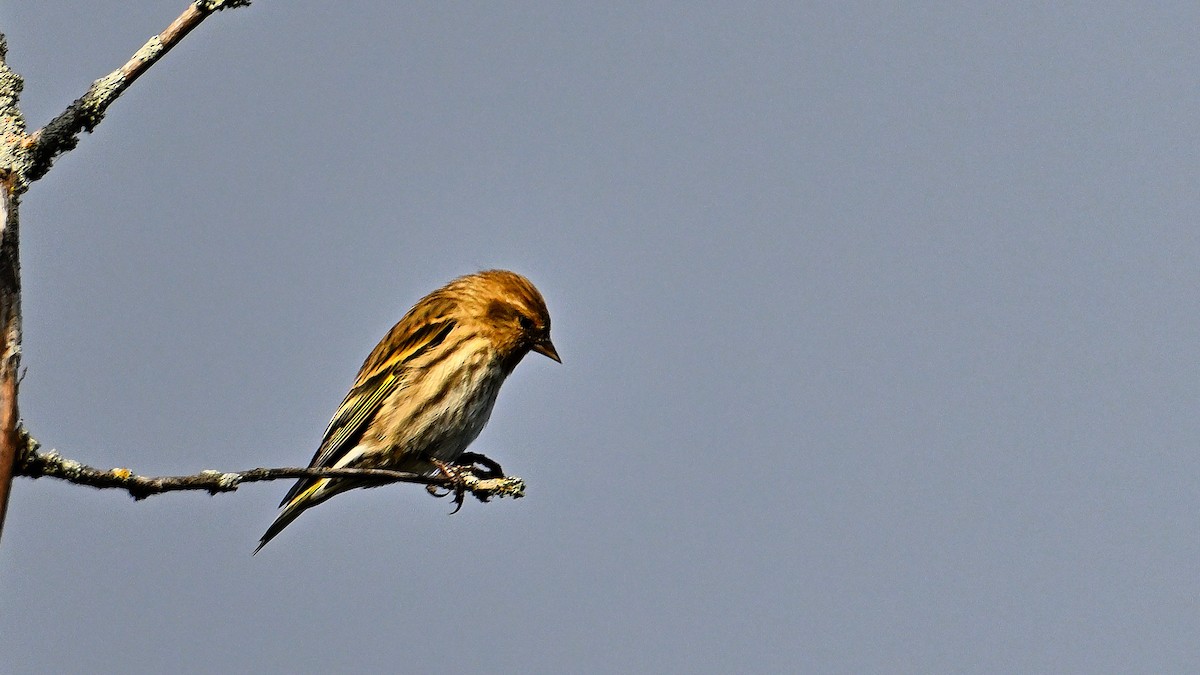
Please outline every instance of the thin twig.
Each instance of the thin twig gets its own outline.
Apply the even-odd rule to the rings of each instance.
[[[102,119],[108,107],[139,77],[214,11],[250,5],[249,0],[199,0],[191,5],[161,33],[151,38],[121,67],[93,83],[85,94],[76,100],[63,112],[42,128],[29,135],[24,142],[31,155],[31,162],[24,177],[27,184],[37,180],[46,174],[57,156],[73,149],[77,145],[81,131],[91,132]]]
[[[207,470],[192,475],[151,477],[137,475],[124,468],[102,470],[62,457],[56,452],[40,453],[33,449],[27,449],[17,467],[16,475],[32,478],[53,477],[73,483],[102,489],[111,488],[125,490],[136,500],[168,492],[191,490],[204,491],[214,494],[234,491],[243,483],[302,478],[352,478],[370,486],[401,482],[443,487],[451,491],[469,492],[481,501],[487,501],[492,497],[523,497],[525,481],[515,476],[481,477],[472,472],[470,467],[457,467],[465,470],[452,472],[450,476],[431,476],[381,469],[321,468],[258,468],[234,472]],[[27,441],[36,446],[36,442],[26,436]]]

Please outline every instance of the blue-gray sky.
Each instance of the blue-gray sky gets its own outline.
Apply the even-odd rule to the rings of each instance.
[[[1200,462],[1200,93],[1196,3],[1025,3],[924,6],[862,3],[564,3],[258,2],[211,18],[121,98],[104,122],[25,196],[22,223],[26,327],[21,412],[41,442],[81,461],[153,474],[305,464],[367,351],[418,297],[458,274],[499,266],[526,273],[547,296],[563,366],[532,356],[512,376],[476,446],[530,483],[525,500],[468,505],[457,515],[413,486],[347,493],[307,513],[255,558],[249,555],[287,484],[251,485],[230,496],[168,495],[143,501],[46,480],[16,482],[0,552],[0,648],[6,672],[455,672],[1175,672],[1200,670]],[[31,126],[42,124],[176,16],[184,2],[8,2],[0,14]]]

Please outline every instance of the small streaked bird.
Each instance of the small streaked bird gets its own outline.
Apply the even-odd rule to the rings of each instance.
[[[430,475],[436,471],[435,462],[453,463],[479,434],[489,418],[501,384],[530,350],[560,362],[550,338],[550,318],[542,295],[525,277],[510,271],[490,270],[457,278],[419,301],[388,333],[365,360],[353,386],[333,416],[309,467],[380,468]],[[282,511],[261,539],[255,553],[306,510],[344,491],[365,485],[350,478],[299,479],[281,502]]]

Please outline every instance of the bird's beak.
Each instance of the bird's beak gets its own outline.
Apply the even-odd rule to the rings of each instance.
[[[556,350],[549,337],[548,336],[539,340],[533,345],[532,350],[549,358],[557,362],[561,363],[561,359]]]

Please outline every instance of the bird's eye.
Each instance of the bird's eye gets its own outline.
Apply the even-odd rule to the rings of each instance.
[[[518,315],[518,322],[521,328],[526,331],[531,331],[534,327],[534,323],[532,319],[525,315],[521,314],[522,315]]]

